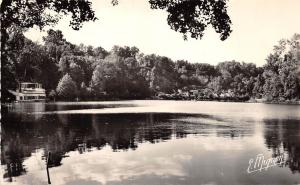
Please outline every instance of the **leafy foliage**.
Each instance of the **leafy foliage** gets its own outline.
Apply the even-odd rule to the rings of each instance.
[[[69,99],[71,100],[77,96],[78,94],[78,90],[76,85],[69,74],[65,74],[59,82],[56,90],[59,97],[61,97],[65,99]]]
[[[71,18],[70,25],[73,29],[77,30],[81,27],[83,22],[92,20],[92,21],[96,20],[95,14],[91,7],[91,2],[87,0],[35,0],[31,1],[23,0],[3,0],[1,4],[1,17],[2,29],[6,29],[13,25],[22,28],[28,28],[32,27],[36,25],[42,28],[48,25],[52,25],[57,23],[60,17],[60,14],[64,15],[71,14]]]
[[[192,38],[201,39],[207,26],[210,25],[214,28],[216,32],[220,34],[220,39],[225,40],[230,34],[232,30],[230,26],[231,22],[230,18],[227,13],[227,5],[226,7],[227,0],[193,0],[189,1],[181,0],[149,0],[152,9],[165,9],[168,13],[168,17],[167,19],[168,23],[173,30],[183,33],[186,40],[189,33]]]
[[[264,95],[270,99],[274,99],[278,100],[283,99],[287,99],[289,100],[295,98],[299,98],[300,94],[300,77],[299,73],[300,65],[300,35],[296,34],[289,40],[281,40],[278,45],[274,46],[274,53],[270,54],[267,59],[267,63],[264,67],[263,75],[265,80],[264,89]]]

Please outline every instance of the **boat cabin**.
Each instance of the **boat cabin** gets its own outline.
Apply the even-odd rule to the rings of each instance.
[[[17,90],[15,94],[16,98],[16,101],[43,101],[47,98],[46,97],[45,89],[43,89],[41,84],[39,83],[37,83],[23,82],[19,84],[19,88]]]

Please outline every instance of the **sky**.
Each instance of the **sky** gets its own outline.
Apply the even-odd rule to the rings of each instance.
[[[228,13],[233,23],[232,28],[233,31],[228,39],[221,42],[220,37],[210,26],[205,32],[204,36],[200,41],[190,38],[184,42],[182,34],[171,30],[167,22],[167,13],[163,10],[152,10],[147,0],[119,0],[119,6],[112,6],[111,0],[91,0],[93,8],[98,19],[97,21],[84,23],[82,28],[78,31],[73,30],[69,25],[69,17],[64,18],[52,29],[57,29],[61,30],[67,41],[76,44],[82,43],[96,47],[100,46],[109,51],[114,45],[125,46],[136,46],[145,54],[157,54],[162,56],[166,56],[174,60],[178,60],[183,59],[193,63],[197,62],[215,64],[225,61],[234,60],[242,62],[251,62],[261,66],[266,63],[265,59],[273,51],[273,46],[277,44],[280,39],[287,38],[291,38],[294,33],[300,33],[300,0],[229,0],[228,5]],[[34,41],[42,42],[42,36],[46,35],[46,32],[41,32],[37,29],[30,29],[25,35]]]

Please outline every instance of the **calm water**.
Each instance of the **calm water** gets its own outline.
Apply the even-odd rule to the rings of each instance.
[[[110,184],[119,185],[134,184],[141,185],[172,184],[177,185],[226,184],[230,185],[239,184],[300,184],[300,106],[242,103],[172,101],[121,101],[115,102],[57,103],[44,104],[40,103],[17,104],[7,112],[2,109],[1,140],[1,184],[32,184],[37,185],[48,184],[47,169],[51,183],[55,185],[91,185]],[[283,156],[283,163],[264,170],[251,173],[247,172],[250,159],[255,159],[258,154],[262,154],[265,159]],[[49,151],[51,154],[48,161],[48,169],[46,163]]]

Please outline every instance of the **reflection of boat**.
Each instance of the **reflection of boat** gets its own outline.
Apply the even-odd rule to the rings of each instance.
[[[16,91],[10,90],[8,91],[11,93],[16,96],[16,101],[26,102],[27,101],[45,101],[46,98],[45,89],[43,89],[40,83],[35,83],[23,82],[21,83],[20,83],[19,87]]]

